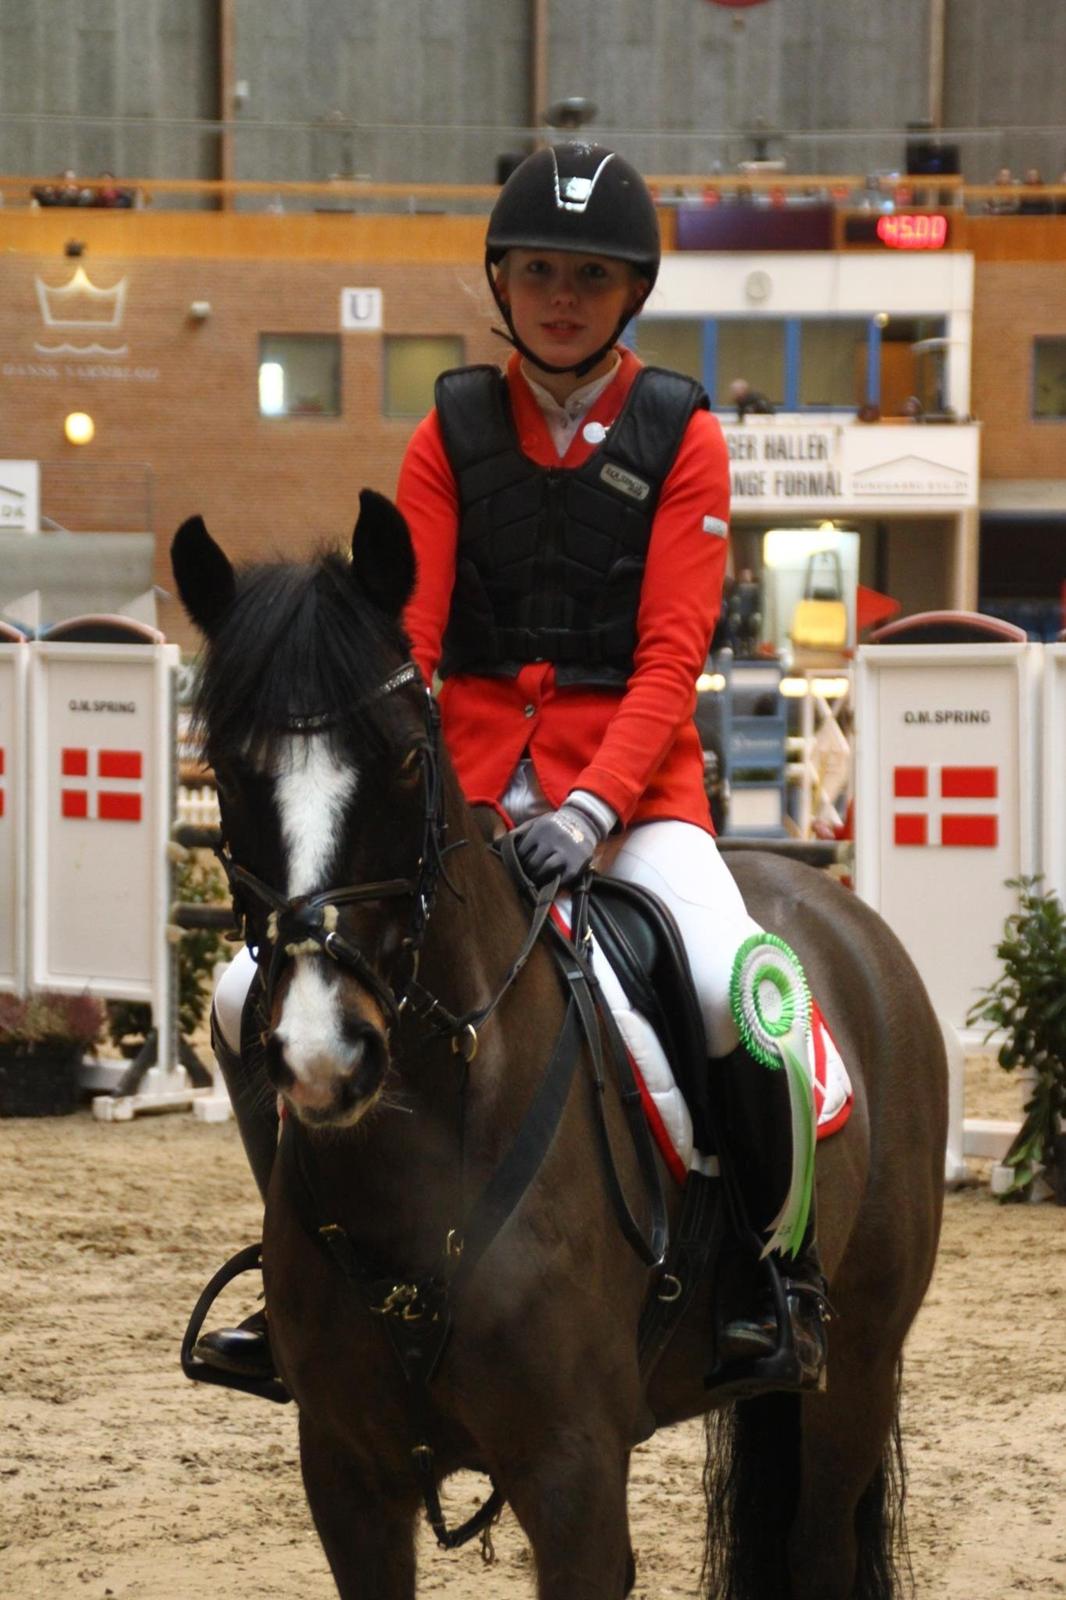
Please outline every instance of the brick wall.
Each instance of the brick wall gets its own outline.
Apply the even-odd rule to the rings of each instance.
[[[104,288],[126,279],[126,306],[120,328],[49,328],[42,318],[34,280],[61,286],[76,263],[59,257],[0,256],[0,455],[44,462],[44,512],[51,492],[62,522],[74,529],[114,528],[119,503],[124,525],[146,525],[126,502],[146,480],[138,465],[150,464],[150,525],[157,537],[156,582],[170,587],[167,547],[173,530],[191,512],[201,512],[218,540],[236,557],[305,552],[321,540],[349,538],[362,485],[391,493],[414,420],[382,418],[382,334],[342,333],[342,417],[263,420],[257,412],[258,333],[262,332],[338,332],[341,288],[376,284],[383,290],[386,334],[462,334],[470,361],[499,360],[504,347],[490,332],[490,303],[479,264],[368,265],[316,262],[85,257],[91,283]],[[69,410],[87,410],[97,423],[93,444],[79,448],[66,444],[61,424]],[[161,623],[171,637],[192,642],[176,604],[162,607]],[[67,342],[123,353],[74,356],[45,350]],[[210,301],[211,316],[199,324],[187,314],[192,300]]]
[[[982,474],[983,478],[1046,479],[1066,477],[1066,422],[1032,421],[1033,341],[1036,336],[1066,336],[1066,272],[1060,262],[982,262],[976,264],[972,381],[972,410],[982,423]]]

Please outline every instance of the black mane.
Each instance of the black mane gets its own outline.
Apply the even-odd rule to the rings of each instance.
[[[269,762],[279,740],[292,735],[294,719],[319,719],[337,747],[355,748],[370,756],[387,748],[396,718],[396,697],[375,693],[407,654],[407,644],[396,625],[356,590],[348,559],[335,551],[322,553],[310,564],[281,562],[248,567],[239,571],[235,598],[204,651],[193,713],[195,730],[212,765],[228,756],[253,754],[257,761]]]

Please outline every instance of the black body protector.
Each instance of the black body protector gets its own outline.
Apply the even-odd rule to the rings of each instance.
[[[446,451],[456,479],[460,510],[455,582],[442,651],[441,677],[465,672],[485,676],[515,676],[525,663],[551,661],[560,685],[623,689],[633,670],[639,600],[650,535],[659,496],[693,412],[710,406],[705,390],[694,380],[654,367],[641,369],[604,441],[579,468],[542,467],[521,453],[504,380],[494,366],[476,366],[443,373],[436,383],[436,404]]]

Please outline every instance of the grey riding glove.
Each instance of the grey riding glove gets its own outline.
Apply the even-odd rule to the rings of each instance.
[[[613,824],[614,814],[606,805],[590,796],[598,816],[572,794],[561,807],[531,820],[516,829],[516,851],[523,867],[532,881],[540,887],[558,875],[564,885],[578,878]]]

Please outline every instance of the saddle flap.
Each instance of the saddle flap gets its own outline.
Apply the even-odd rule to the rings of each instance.
[[[590,923],[594,938],[611,965],[631,1006],[647,1019],[659,1037],[693,1119],[693,1131],[697,1147],[706,1153],[714,1150],[709,1114],[706,1034],[680,932],[668,908],[651,891],[625,881],[594,875],[590,900]]]

